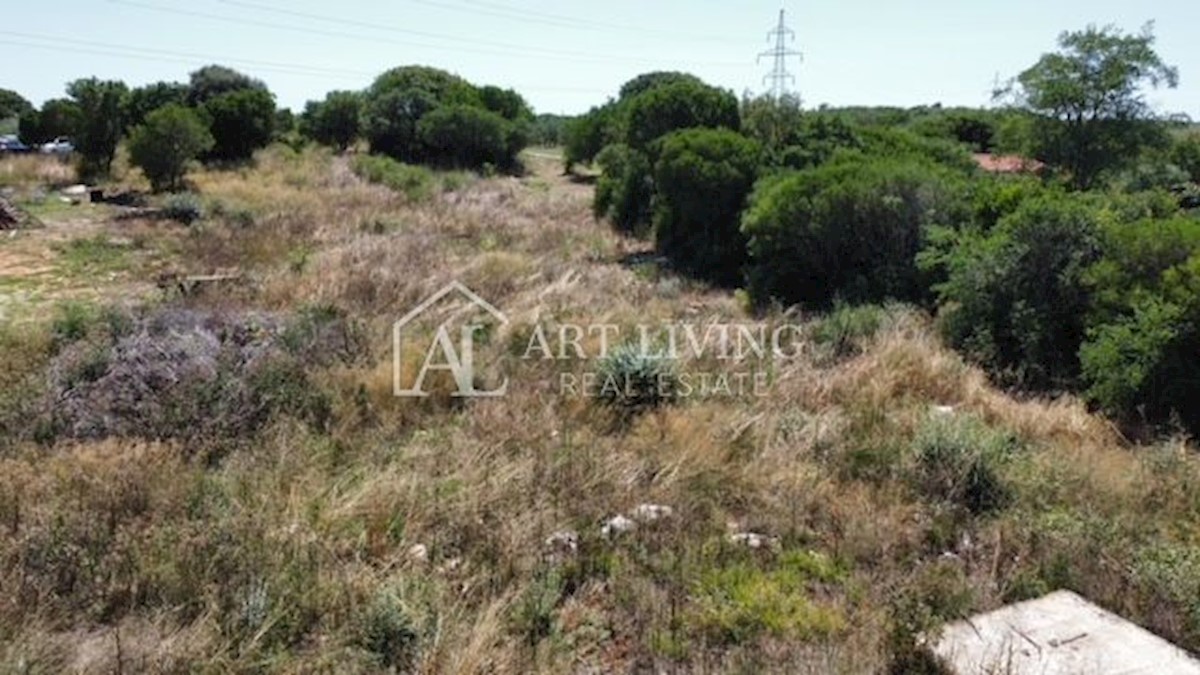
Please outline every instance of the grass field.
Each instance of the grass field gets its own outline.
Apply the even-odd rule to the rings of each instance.
[[[165,219],[118,218],[115,208],[67,205],[53,197],[57,168],[28,159],[0,161],[0,179],[46,226],[0,237],[0,672],[746,672],[825,673],[922,672],[921,646],[943,621],[1067,587],[1193,651],[1200,650],[1200,467],[1186,439],[1135,447],[1074,399],[1017,400],[938,342],[925,315],[902,306],[842,309],[825,316],[749,315],[740,296],[680,278],[653,258],[644,242],[619,237],[590,215],[591,187],[563,176],[554,152],[531,153],[526,177],[404,176],[400,192],[359,178],[352,158],[272,146],[249,168],[193,176],[204,216],[189,226]],[[798,357],[772,363],[766,396],[692,397],[618,420],[597,400],[556,392],[565,365],[519,358],[537,328],[592,322],[621,325],[740,322],[799,323],[806,346]],[[505,397],[464,401],[440,393],[420,400],[393,396],[392,323],[452,280],[464,283],[508,316],[474,356],[511,381]],[[163,273],[239,277],[182,294],[155,283]],[[182,336],[240,336],[218,359]],[[621,513],[637,525],[622,533],[602,526]],[[681,366],[727,372],[738,364],[713,361]],[[94,411],[119,411],[120,425]]]

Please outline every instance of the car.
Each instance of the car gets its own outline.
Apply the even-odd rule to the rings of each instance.
[[[31,152],[31,148],[20,141],[18,137],[14,136],[5,136],[0,138],[0,154],[21,154]]]
[[[74,147],[69,138],[59,137],[52,141],[42,145],[40,151],[44,154],[66,155],[74,152]]]

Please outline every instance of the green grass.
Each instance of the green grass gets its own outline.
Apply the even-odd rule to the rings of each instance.
[[[136,244],[127,244],[115,241],[103,234],[88,238],[76,239],[55,247],[60,255],[63,268],[70,276],[93,275],[126,271],[130,268],[132,255]]]

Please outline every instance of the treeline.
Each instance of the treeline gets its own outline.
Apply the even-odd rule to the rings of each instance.
[[[49,100],[38,110],[14,92],[0,90],[0,118],[17,117],[21,139],[36,145],[61,137],[72,139],[79,157],[80,179],[91,181],[107,176],[120,142],[127,141],[132,162],[143,170],[155,190],[178,190],[191,161],[236,162],[247,160],[272,141],[293,135],[344,150],[365,139],[371,151],[404,162],[443,168],[508,171],[518,170],[517,154],[531,142],[557,143],[565,120],[551,116],[535,117],[524,97],[510,89],[475,85],[449,72],[422,66],[397,67],[384,73],[365,91],[334,91],[320,101],[310,101],[297,120],[288,109],[277,109],[274,97],[264,83],[229,68],[213,65],[192,72],[188,83],[161,82],[131,89],[124,82],[82,78],[67,85],[67,97]]]
[[[1200,368],[1192,357],[1200,350],[1200,221],[1193,210],[1200,173],[1200,138],[1152,112],[1142,102],[1139,90],[1150,84],[1174,84],[1178,75],[1154,54],[1152,35],[1093,28],[1061,36],[1059,53],[1048,55],[1008,85],[1009,104],[990,110],[802,110],[794,101],[744,100],[684,73],[651,73],[629,81],[611,101],[568,125],[566,167],[593,162],[600,170],[593,210],[619,230],[652,239],[658,252],[681,271],[712,283],[746,289],[753,303],[821,309],[844,303],[910,302],[934,311],[947,340],[1008,385],[1041,392],[1077,391],[1120,420],[1200,429],[1200,411],[1189,404],[1200,391]],[[1043,168],[1037,173],[993,174],[983,171],[970,154],[995,150],[1017,151]]]

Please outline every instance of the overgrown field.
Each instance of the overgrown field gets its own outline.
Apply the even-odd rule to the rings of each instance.
[[[754,314],[744,299],[675,274],[639,242],[593,220],[591,187],[559,176],[559,160],[529,155],[526,177],[476,178],[272,146],[250,168],[194,173],[196,194],[126,218],[117,207],[69,206],[56,198],[54,168],[26,159],[0,163],[0,177],[46,226],[0,237],[0,486],[0,672],[64,672],[922,672],[921,644],[946,620],[1067,587],[1193,651],[1200,650],[1200,466],[1187,439],[1136,446],[1073,398],[1014,400],[940,342],[924,313],[902,306],[838,308],[821,315]],[[805,349],[771,366],[767,395],[674,399],[616,416],[603,401],[559,393],[562,364],[520,359],[531,332],[568,323],[801,322]],[[474,356],[511,380],[507,396],[489,399],[393,396],[392,323],[455,279],[509,315]],[[189,275],[220,279],[182,290],[172,281]]]

